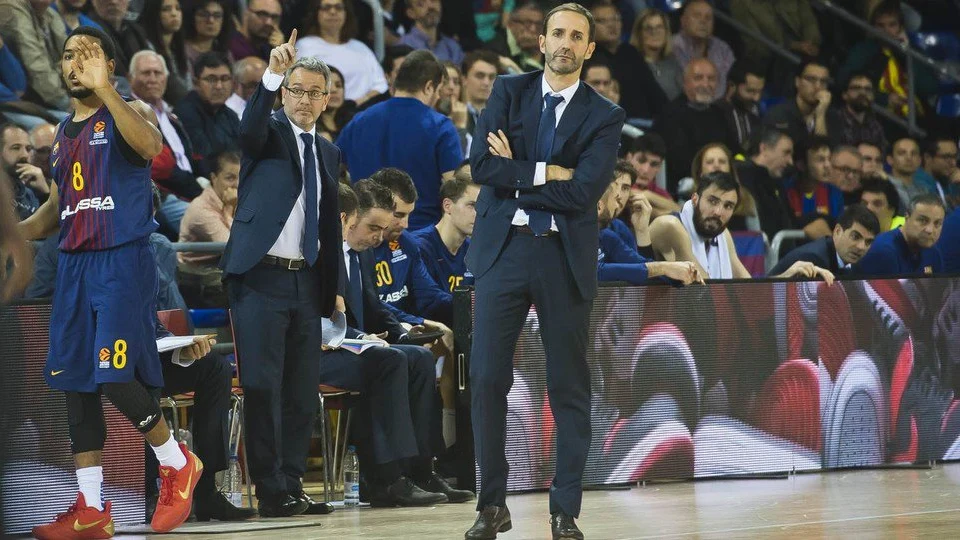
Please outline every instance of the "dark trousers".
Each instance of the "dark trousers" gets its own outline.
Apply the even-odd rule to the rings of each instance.
[[[322,287],[315,272],[309,269],[290,271],[280,268],[256,266],[243,275],[230,277],[227,282],[229,304],[232,312],[240,378],[245,398],[244,414],[249,467],[259,498],[275,498],[287,493],[299,493],[319,401],[318,396],[321,331],[321,320],[318,305]]]
[[[164,384],[161,395],[168,396],[194,391],[194,406],[192,410],[192,432],[194,451],[204,464],[204,471],[197,485],[197,493],[212,495],[216,489],[214,474],[228,467],[228,440],[229,436],[228,415],[230,404],[231,382],[233,370],[226,358],[218,354],[212,353],[185,367],[177,366],[162,356]],[[155,487],[158,470],[155,454],[151,451],[146,451],[147,465],[148,491]]]
[[[370,348],[359,356],[341,349],[325,353],[320,369],[320,378],[322,383],[360,392],[361,396],[354,409],[356,421],[352,425],[352,438],[358,442],[357,451],[364,477],[372,484],[391,484],[402,472],[401,461],[411,457],[412,476],[430,475],[432,458],[442,449],[442,431],[440,427],[440,411],[435,382],[435,360],[429,350],[418,346],[393,345],[395,346]]]
[[[473,338],[470,372],[475,453],[480,467],[481,490],[478,499],[478,510],[489,505],[504,506],[506,497],[508,466],[505,454],[507,397],[513,382],[513,362],[517,339],[532,304],[536,306],[542,340],[546,355],[547,390],[557,430],[557,460],[556,473],[550,489],[550,513],[561,512],[574,516],[579,516],[582,496],[582,478],[590,443],[590,375],[586,358],[588,327],[592,300],[584,300],[580,295],[566,261],[560,236],[534,237],[511,232],[501,255],[489,270],[476,280]]]

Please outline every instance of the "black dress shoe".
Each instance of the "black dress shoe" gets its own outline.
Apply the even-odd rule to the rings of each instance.
[[[577,526],[573,517],[559,512],[551,515],[551,529],[553,540],[583,540],[584,536]]]
[[[506,506],[500,507],[491,505],[483,508],[480,512],[474,524],[465,534],[465,540],[491,540],[496,539],[498,532],[508,532],[512,527],[512,523],[509,511]]]
[[[306,515],[324,515],[333,513],[335,509],[332,504],[325,502],[319,502],[315,501],[304,492],[301,492],[297,498],[308,505],[307,510],[303,513]]]
[[[258,505],[258,510],[260,517],[265,518],[288,517],[303,514],[307,508],[307,503],[299,499],[298,500],[287,494],[281,496],[272,498],[260,499]]]
[[[428,481],[416,482],[416,486],[427,492],[436,493],[441,493],[447,496],[448,502],[453,503],[460,503],[469,501],[474,499],[475,495],[472,491],[454,489],[447,481],[434,472]]]
[[[408,478],[402,476],[390,486],[378,488],[369,500],[372,507],[394,507],[398,506],[405,507],[430,506],[448,501],[447,496],[442,493],[435,493],[427,492],[418,487]]]
[[[235,506],[219,491],[216,491],[211,494],[195,496],[194,509],[196,515],[197,521],[202,522],[210,521],[211,519],[219,521],[242,521],[254,517],[257,512],[252,508],[239,508]]]

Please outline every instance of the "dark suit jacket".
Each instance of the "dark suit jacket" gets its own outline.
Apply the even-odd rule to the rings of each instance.
[[[240,128],[240,142],[243,152],[238,192],[238,203],[229,240],[221,261],[221,268],[228,274],[242,274],[254,267],[266,254],[278,237],[302,189],[303,181],[299,151],[290,123],[282,110],[270,115],[276,92],[268,91],[261,83],[248,103]],[[314,268],[323,284],[322,298],[317,298],[322,316],[331,316],[339,286],[339,261],[342,257],[341,223],[339,217],[338,192],[339,150],[321,137],[316,137],[315,153],[320,159],[321,189],[320,193],[319,236],[321,244],[318,263]]]
[[[810,262],[819,267],[827,269],[836,275],[846,272],[840,269],[833,240],[832,238],[824,237],[801,246],[791,251],[783,258],[778,263],[769,274],[771,276],[780,274],[784,272],[793,264],[798,261],[803,261]]]
[[[388,334],[386,341],[394,343],[406,332],[394,315],[379,298],[373,278],[375,274],[375,262],[372,250],[367,250],[358,254],[362,284],[363,298],[363,321],[358,321],[354,310],[349,303],[349,296],[343,290],[346,303],[346,317],[348,328],[346,337],[355,339],[362,333],[378,334],[387,330]],[[344,287],[346,287],[346,273],[344,255],[340,251],[340,270],[343,276]]]
[[[610,183],[625,115],[624,111],[601,96],[586,84],[581,85],[562,114],[555,136],[551,164],[574,169],[574,178],[569,181],[548,182],[541,186],[534,186],[536,137],[542,108],[541,83],[542,71],[524,74],[498,77],[474,135],[474,141],[485,141],[487,133],[502,129],[508,136],[514,160],[491,155],[486,144],[472,144],[470,159],[474,182],[482,186],[476,206],[477,216],[467,260],[468,267],[478,279],[494,264],[505,243],[517,208],[546,210],[554,213],[568,263],[583,299],[595,297],[597,287],[598,241],[597,202]],[[561,262],[539,261],[538,264],[561,264]]]

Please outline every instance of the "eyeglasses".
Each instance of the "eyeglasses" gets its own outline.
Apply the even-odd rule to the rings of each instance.
[[[319,7],[319,11],[329,13],[339,13],[345,11],[345,6],[342,4],[321,4]]]
[[[310,100],[315,101],[321,100],[325,96],[329,94],[329,92],[314,90],[309,91],[299,88],[284,86],[288,93],[295,98],[300,99],[306,94]]]
[[[212,75],[207,75],[209,76],[201,77],[199,80],[211,85],[215,85],[219,83],[224,85],[229,83],[232,81],[233,77],[229,75],[218,76]]]
[[[851,176],[858,177],[862,175],[862,170],[857,168],[846,166],[838,166],[834,165],[833,168],[841,172],[846,176]]]
[[[823,77],[825,78],[816,77],[809,75],[802,75],[801,79],[813,85],[827,86],[829,83],[829,78]]]
[[[276,14],[261,10],[254,11],[250,10],[251,12],[259,18],[277,23],[281,20],[281,14]]]
[[[222,20],[224,16],[223,12],[199,11],[195,13],[195,16],[202,19],[217,20]]]
[[[956,161],[958,158],[958,153],[939,153],[934,156],[941,159],[943,159],[952,161]]]

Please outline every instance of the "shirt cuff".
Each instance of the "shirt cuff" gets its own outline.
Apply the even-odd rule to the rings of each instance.
[[[279,74],[272,73],[269,69],[266,69],[262,78],[262,83],[268,91],[276,91],[280,86],[283,80],[284,76]]]
[[[182,367],[188,367],[192,365],[196,360],[180,360],[180,353],[182,349],[179,348],[172,351],[171,362],[175,365]]]
[[[546,162],[536,162],[535,167],[535,172],[533,181],[533,185],[536,186],[544,185],[546,182]]]

